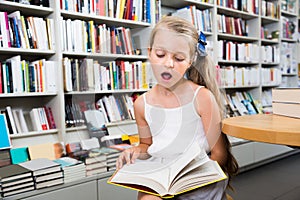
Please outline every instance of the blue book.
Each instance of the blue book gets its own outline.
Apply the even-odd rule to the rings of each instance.
[[[17,164],[31,160],[29,158],[28,147],[21,147],[19,148],[14,148],[10,149],[10,153],[12,162],[12,164]]]
[[[12,147],[11,146],[11,142],[10,140],[8,128],[5,114],[0,114],[0,149],[4,149]]]

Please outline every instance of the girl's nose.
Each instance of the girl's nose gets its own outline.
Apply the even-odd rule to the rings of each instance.
[[[174,61],[172,55],[168,55],[167,57],[166,55],[165,66],[168,68],[174,68]]]

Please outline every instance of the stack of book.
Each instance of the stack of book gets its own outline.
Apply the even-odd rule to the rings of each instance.
[[[86,171],[85,164],[81,161],[79,161],[73,158],[69,157],[64,157],[54,160],[54,162],[59,163],[61,166],[63,170],[64,176],[64,183],[67,183],[81,179],[85,177],[86,177]]]
[[[89,154],[87,158],[86,157],[84,161],[86,168],[86,176],[88,176],[95,175],[95,174],[107,172],[107,161],[106,154],[104,154],[102,148],[96,148],[89,150]]]
[[[11,165],[5,166],[0,168],[0,179],[1,177],[0,192],[2,197],[5,197],[17,194],[24,192],[30,191],[35,189],[34,184],[34,180],[32,174],[32,172],[26,168],[16,164]]]
[[[11,164],[11,160],[10,149],[1,149],[0,152],[0,167],[6,166]],[[2,139],[1,136],[0,139]]]
[[[290,117],[300,118],[300,88],[277,88],[272,90],[272,100],[273,114],[281,115],[285,116]]]
[[[54,186],[55,185],[62,184],[64,183],[63,174],[60,164],[46,158],[38,158],[40,159],[36,159],[25,162],[18,164],[20,165],[31,171],[32,171],[34,179],[35,184],[35,188],[37,189]]]

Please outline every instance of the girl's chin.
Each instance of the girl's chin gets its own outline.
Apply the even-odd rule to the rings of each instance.
[[[158,82],[158,84],[166,88],[170,88],[176,83],[169,81],[164,81],[166,80],[162,81],[162,80]]]

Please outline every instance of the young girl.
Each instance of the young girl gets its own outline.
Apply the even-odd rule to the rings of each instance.
[[[193,143],[199,144],[207,153],[211,159],[217,161],[229,177],[237,172],[237,164],[230,151],[230,144],[226,136],[221,131],[221,122],[223,114],[223,107],[220,98],[220,92],[216,81],[215,66],[205,51],[205,41],[199,36],[193,25],[182,19],[172,16],[168,16],[163,18],[155,27],[151,34],[148,55],[157,84],[150,90],[142,95],[135,101],[134,105],[136,121],[140,138],[140,144],[125,151],[121,154],[117,161],[117,168],[121,168],[125,164],[133,163],[137,158],[142,159],[159,159],[164,162],[173,158],[182,153]],[[221,199],[226,199],[225,194],[225,190],[229,181],[221,181],[192,191],[175,197],[175,199],[212,199],[216,200]],[[161,199],[159,197],[139,192],[138,197],[139,200]]]

